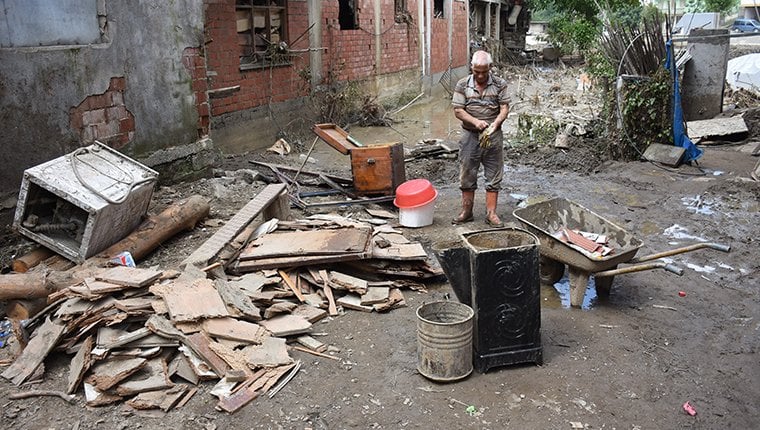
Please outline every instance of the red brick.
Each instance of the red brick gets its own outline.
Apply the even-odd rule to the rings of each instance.
[[[123,77],[112,77],[110,80],[109,90],[116,91],[122,91],[126,90],[126,79]]]
[[[122,119],[119,123],[119,131],[120,133],[124,133],[135,130],[135,122],[134,117],[131,115],[126,118]]]

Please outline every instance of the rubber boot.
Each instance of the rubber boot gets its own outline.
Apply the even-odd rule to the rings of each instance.
[[[503,227],[504,224],[502,222],[499,218],[497,214],[498,192],[492,191],[488,191],[486,194],[486,223],[493,227]]]
[[[462,209],[459,215],[451,221],[454,224],[459,224],[468,222],[473,221],[473,212],[474,198],[475,190],[469,191],[462,191]]]

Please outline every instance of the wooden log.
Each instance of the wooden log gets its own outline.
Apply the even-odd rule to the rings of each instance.
[[[0,276],[0,300],[43,298],[54,292],[78,283],[92,274],[95,268],[106,266],[111,258],[121,252],[129,251],[136,262],[146,256],[163,242],[181,231],[192,228],[209,213],[210,206],[204,198],[196,195],[170,206],[158,215],[148,217],[139,227],[128,236],[99,254],[90,258],[83,264],[65,272],[40,270],[35,269],[35,273],[10,274]]]
[[[80,282],[83,278],[74,273],[68,271],[64,272],[58,272],[54,271],[47,273],[35,273],[9,274],[0,276],[0,300],[43,298],[48,296],[48,295],[61,289]]]
[[[17,258],[12,261],[12,270],[17,273],[26,273],[31,268],[37,265],[55,254],[54,252],[44,247],[39,247],[22,256]]]
[[[37,299],[17,300],[8,301],[6,307],[6,314],[10,319],[21,320],[27,320],[36,315],[40,310],[44,309],[47,304],[45,300],[41,298]]]
[[[95,257],[97,265],[102,265],[102,259],[108,260],[119,253],[126,251],[130,252],[135,261],[139,261],[145,257],[162,243],[182,231],[194,228],[197,223],[208,216],[210,209],[210,205],[203,196],[195,195],[185,200],[170,206],[158,215],[149,217],[134,231],[124,239],[113,245]]]

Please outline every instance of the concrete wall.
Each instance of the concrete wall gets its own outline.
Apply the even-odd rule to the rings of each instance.
[[[0,180],[0,193],[18,189],[24,169],[64,154],[98,139],[128,155],[139,159],[156,151],[196,142],[208,127],[208,117],[199,112],[204,101],[197,96],[205,94],[205,75],[199,49],[203,44],[203,4],[201,0],[177,0],[170,2],[143,1],[69,0],[57,2],[36,0],[21,2],[5,2],[12,5],[9,16],[24,16],[39,27],[21,24],[9,18],[0,29],[0,39],[5,34],[16,34],[15,38],[4,37],[0,50],[0,121],[3,125]],[[99,43],[60,45],[82,42],[91,36],[92,21],[81,16],[92,16],[104,32]],[[68,25],[38,34],[34,29],[48,25],[47,14]],[[75,26],[77,21],[90,30],[83,32]]]
[[[692,57],[684,67],[681,90],[684,116],[687,121],[710,119],[722,112],[723,96],[730,43],[728,29],[693,29],[690,33],[690,37],[687,48]]]

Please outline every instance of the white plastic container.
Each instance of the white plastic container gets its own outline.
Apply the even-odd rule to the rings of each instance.
[[[435,198],[423,205],[411,208],[399,208],[399,224],[405,227],[421,227],[431,225],[433,222],[435,203],[436,199]]]

